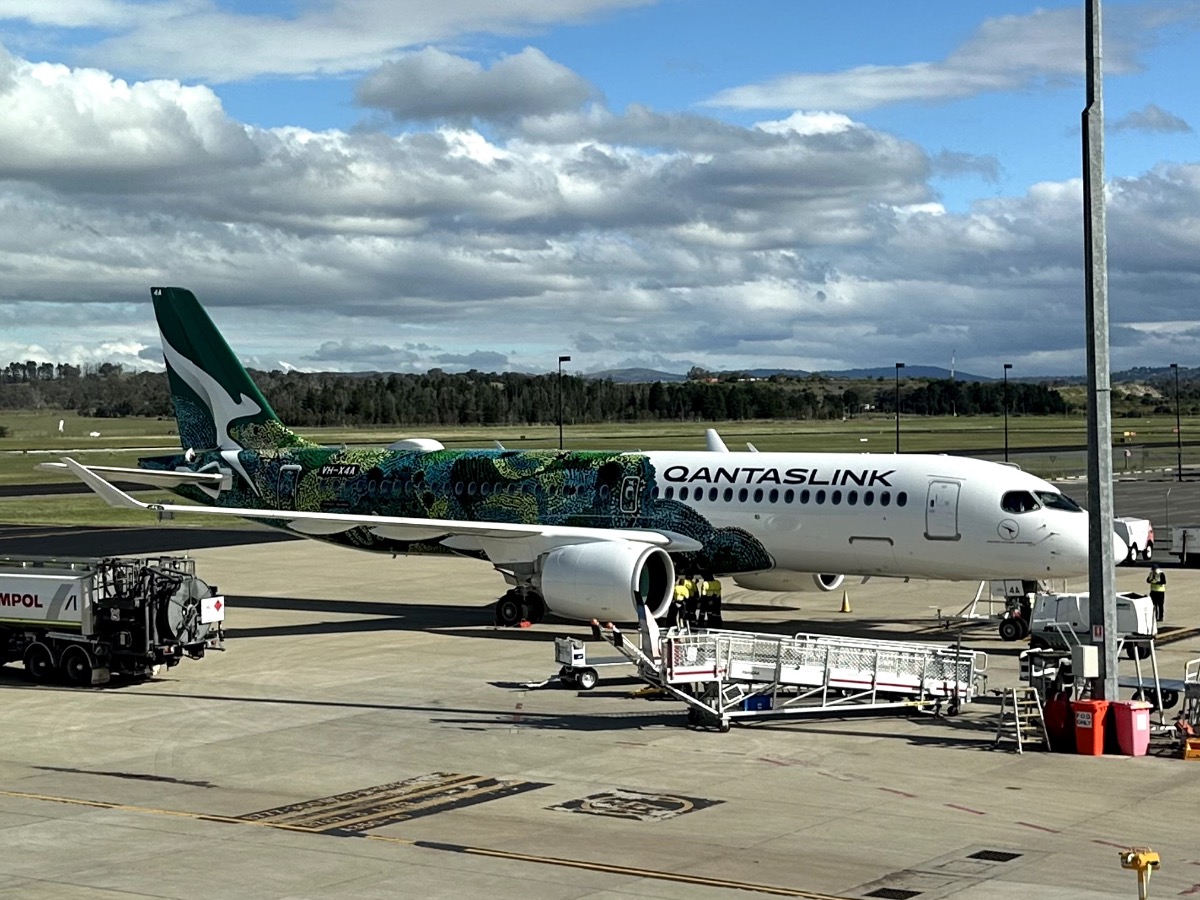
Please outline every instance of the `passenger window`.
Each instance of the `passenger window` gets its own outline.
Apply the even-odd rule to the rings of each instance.
[[[674,493],[674,486],[668,486],[665,491],[665,498],[669,500],[673,499]]]
[[[727,503],[731,502],[733,498],[733,488],[726,488],[723,493],[723,500]]]
[[[651,495],[652,499],[658,499],[659,495],[659,490],[658,486],[654,486],[651,491]]]
[[[842,492],[839,490],[833,490],[831,497],[831,503],[834,505],[840,505],[842,498]]]
[[[772,489],[769,493],[768,498],[770,503],[774,504],[778,501],[779,497],[779,493],[778,489]]]
[[[818,504],[824,504],[826,497],[826,493],[823,489],[817,491],[815,497],[815,502]]]
[[[874,499],[874,492],[869,490],[864,493],[863,500],[864,506],[869,506],[873,505]]]
[[[858,496],[857,491],[852,490],[847,493],[847,504],[853,506],[857,504]]]
[[[746,502],[748,495],[748,491],[745,487],[738,490],[738,501],[742,503]]]
[[[709,489],[708,498],[709,502],[715,502],[718,498],[718,489],[714,487]]]
[[[763,498],[763,491],[760,487],[754,491],[753,499],[755,503],[761,503]]]
[[[686,501],[689,497],[689,488],[685,486],[680,489],[679,497],[681,501]]]
[[[454,488],[454,492],[456,496],[461,496],[463,492],[464,486],[462,482],[456,482]]]
[[[800,502],[803,504],[808,504],[810,500],[811,494],[808,489],[803,489],[800,494]]]
[[[896,506],[902,507],[906,505],[907,501],[907,494],[904,490],[897,493],[896,502]]]
[[[469,496],[475,496],[477,491],[477,487],[476,483],[472,482],[468,484],[467,492]]]
[[[889,491],[882,491],[880,495],[880,505],[884,507],[889,506],[891,497]]]

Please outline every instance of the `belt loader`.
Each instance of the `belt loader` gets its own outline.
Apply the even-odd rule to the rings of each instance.
[[[56,559],[44,557],[0,557],[0,664],[23,661],[28,677],[37,683],[56,679],[80,686],[107,683],[113,675],[136,679],[149,677],[161,666],[175,666],[183,657],[201,658],[208,649],[222,649],[225,598],[194,575],[194,560],[184,557],[84,559]]]

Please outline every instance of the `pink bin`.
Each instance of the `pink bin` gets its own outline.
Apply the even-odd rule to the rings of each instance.
[[[1150,732],[1150,704],[1142,701],[1115,701],[1111,703],[1118,744],[1122,753],[1131,756],[1143,756],[1147,754]]]

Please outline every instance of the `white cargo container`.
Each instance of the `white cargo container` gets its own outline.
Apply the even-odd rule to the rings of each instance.
[[[1170,532],[1171,544],[1170,554],[1179,557],[1181,563],[1185,565],[1200,565],[1200,524],[1185,525],[1171,526]]]
[[[1077,643],[1090,644],[1092,627],[1089,593],[1040,593],[1034,599],[1030,627],[1030,643],[1033,648],[1048,648],[1068,650]],[[1158,632],[1152,600],[1147,596],[1130,592],[1121,592],[1116,595],[1117,626],[1118,634],[1123,637],[1154,638]]]

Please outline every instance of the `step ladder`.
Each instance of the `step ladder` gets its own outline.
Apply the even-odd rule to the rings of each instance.
[[[1022,753],[1026,744],[1038,740],[1042,741],[1042,749],[1049,749],[1050,743],[1044,719],[1041,698],[1037,690],[1029,687],[1003,689],[1002,701],[994,747],[999,747],[1006,738],[1015,740],[1017,753]]]

